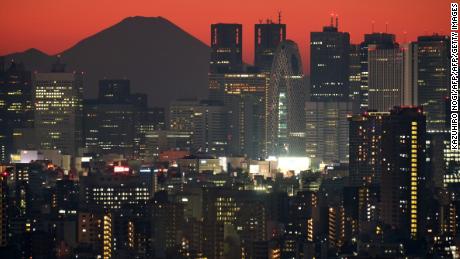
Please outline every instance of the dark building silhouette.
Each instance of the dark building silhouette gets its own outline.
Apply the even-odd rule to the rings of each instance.
[[[382,141],[381,143],[383,168],[381,178],[381,214],[382,222],[392,228],[397,229],[400,237],[407,238],[416,239],[423,236],[424,221],[423,210],[425,184],[426,152],[426,118],[421,107],[416,107],[404,108],[396,107],[390,111],[390,115],[384,118],[382,125]]]
[[[330,26],[324,26],[322,32],[311,32],[310,48],[311,50],[311,99],[314,101],[344,101],[348,100],[349,90],[349,69],[350,37],[348,32],[338,32],[338,20],[336,17],[336,24],[334,25],[331,17],[331,22]]]
[[[448,36],[436,35],[430,36],[422,36],[418,37],[417,46],[417,64],[418,68],[417,75],[418,103],[423,106],[427,117],[427,129],[428,131],[445,129],[446,121],[446,113],[444,107],[445,98],[449,97],[450,91],[450,44]]]
[[[243,63],[242,60],[242,24],[226,24],[220,23],[211,25],[211,49],[210,72],[213,73],[222,73],[232,71],[237,71],[242,68]]]
[[[262,70],[260,71],[268,72],[270,71],[275,53],[278,46],[282,41],[286,40],[286,25],[281,23],[279,19],[278,23],[274,23],[270,20],[266,20],[268,22],[264,23],[255,24],[255,36],[254,40],[255,44],[255,48],[254,65]]]
[[[0,128],[0,162],[8,162],[10,158],[10,154],[17,151],[14,149],[13,136],[20,128],[29,128],[33,127],[33,120],[34,118],[32,96],[32,90],[31,73],[25,69],[23,65],[12,62],[9,68],[4,71],[0,71],[0,124],[2,125]]]

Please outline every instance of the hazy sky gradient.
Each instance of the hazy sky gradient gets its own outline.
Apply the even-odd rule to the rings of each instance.
[[[72,46],[82,39],[112,25],[129,16],[163,16],[209,45],[211,23],[243,23],[244,61],[253,64],[254,26],[259,20],[270,18],[277,21],[277,12],[282,10],[282,22],[287,24],[287,37],[297,42],[300,46],[305,65],[308,66],[308,52],[309,32],[321,30],[323,26],[329,23],[330,13],[339,14],[339,30],[350,32],[352,43],[361,42],[364,33],[370,33],[374,21],[374,31],[385,31],[385,25],[388,21],[388,32],[395,33],[399,42],[414,41],[418,35],[438,33],[445,34],[449,33],[449,17],[450,1],[446,0],[360,0],[324,0],[320,1],[306,0],[238,0],[228,1],[206,0],[0,0],[0,55],[21,51],[34,47],[50,54],[56,54]]]

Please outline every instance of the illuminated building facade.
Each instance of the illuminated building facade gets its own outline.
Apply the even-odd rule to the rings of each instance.
[[[94,213],[88,212],[79,212],[78,215],[78,222],[77,243],[84,245],[89,245],[93,249],[92,254],[99,258],[112,258],[113,248],[113,236],[112,232],[113,228],[112,219],[112,214],[105,212],[98,212]]]
[[[0,71],[0,122],[2,126],[0,129],[0,162],[8,162],[11,154],[15,152],[13,140],[19,134],[18,129],[23,128],[29,128],[33,127],[33,113],[32,90],[31,73],[25,70],[23,65],[12,62],[9,68],[5,71]]]
[[[336,23],[334,27],[332,16],[330,26],[324,26],[322,32],[311,32],[310,38],[311,60],[311,101],[347,101],[349,98],[349,69],[350,37],[348,32],[338,32],[338,18],[336,18]]]
[[[259,68],[264,72],[270,72],[272,65],[273,59],[278,46],[280,43],[286,40],[286,25],[281,23],[279,20],[278,23],[274,23],[270,20],[266,20],[268,22],[264,23],[255,24],[255,48],[254,65]]]
[[[429,157],[428,170],[429,174],[427,178],[432,185],[432,187],[441,188],[447,188],[457,186],[460,182],[460,151],[452,150],[450,144],[450,133],[447,131],[432,131],[427,134],[427,154]]]
[[[226,24],[220,23],[211,25],[211,49],[210,72],[213,73],[221,73],[240,70],[243,64],[242,59],[242,24]]]
[[[423,106],[427,117],[427,130],[429,131],[445,129],[446,123],[446,110],[444,104],[446,98],[449,97],[450,89],[450,79],[449,75],[450,67],[450,44],[448,36],[435,35],[430,36],[422,36],[418,37],[417,46],[418,76],[418,98],[419,104]]]
[[[82,200],[88,208],[96,208],[117,210],[121,209],[123,205],[136,205],[145,204],[151,195],[152,189],[152,185],[143,178],[138,175],[126,175],[121,171],[125,168],[122,166],[114,167],[115,172],[111,174],[109,173],[99,173],[91,174],[81,179],[81,186],[80,193]]]
[[[382,128],[383,135],[381,143],[383,168],[381,178],[381,218],[383,223],[399,230],[402,236],[409,238],[416,239],[423,234],[424,219],[423,214],[423,199],[425,187],[426,142],[426,130],[425,121],[426,119],[421,107],[415,107],[405,108],[395,107],[383,121]]]
[[[65,72],[65,65],[58,62],[53,67],[52,72],[48,73],[35,73],[33,78],[34,82],[35,122],[35,133],[38,143],[38,149],[59,150],[64,154],[74,155],[81,142],[81,122],[82,104],[81,100],[82,92],[82,79],[80,75],[74,72]]]
[[[348,160],[348,133],[349,129],[347,117],[351,112],[351,104],[348,102],[339,102],[334,101],[330,102],[322,101],[308,101],[305,103],[306,139],[306,155],[311,158],[313,163],[317,165],[322,162],[326,163],[339,162],[346,163]]]
[[[281,43],[278,47],[272,66],[267,102],[267,153],[270,155],[280,155],[301,156],[305,155],[305,100],[306,92],[301,60],[297,44],[292,41],[288,40]]]

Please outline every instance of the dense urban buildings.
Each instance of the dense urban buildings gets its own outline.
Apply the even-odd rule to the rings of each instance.
[[[112,70],[85,89],[97,89],[94,95],[82,95],[82,79],[91,72],[67,70],[59,58],[49,70],[29,72],[31,64],[15,62],[0,65],[0,238],[0,258],[188,258],[192,259],[253,258],[287,259],[296,258],[459,258],[460,204],[460,152],[450,148],[449,115],[449,82],[450,38],[442,35],[421,36],[414,42],[398,43],[394,34],[373,32],[365,35],[363,43],[351,44],[349,32],[340,32],[337,17],[320,31],[310,33],[310,75],[305,71],[298,44],[286,37],[287,25],[281,22],[281,13],[277,22],[259,20],[254,29],[254,65],[243,62],[243,24],[217,23],[211,25],[210,58],[205,61],[207,82],[200,86],[208,89],[208,94],[199,98],[185,97],[178,91],[165,107],[146,100],[153,94],[163,97],[163,91],[134,92],[139,81],[122,75],[110,77]]]

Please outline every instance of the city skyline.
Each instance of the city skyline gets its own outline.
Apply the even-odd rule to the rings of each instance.
[[[432,14],[448,12],[448,1],[376,1],[362,2],[356,1],[344,3],[340,1],[333,1],[326,3],[311,3],[295,1],[281,4],[271,1],[253,1],[249,3],[240,1],[218,5],[202,2],[202,8],[192,8],[195,2],[161,1],[154,3],[147,1],[140,1],[135,5],[131,5],[127,2],[120,2],[109,7],[102,2],[94,3],[70,2],[66,4],[54,4],[50,1],[40,1],[26,6],[6,0],[0,14],[0,31],[10,41],[0,46],[0,55],[4,55],[36,48],[50,55],[55,55],[73,46],[80,41],[97,33],[131,16],[164,17],[209,46],[210,42],[209,25],[215,23],[241,23],[243,27],[243,62],[253,64],[254,59],[254,24],[270,19],[278,23],[278,14],[280,10],[282,22],[287,25],[287,38],[298,42],[305,73],[309,75],[310,59],[309,48],[310,32],[321,31],[323,26],[329,25],[330,14],[339,15],[339,30],[350,33],[351,43],[358,43],[362,41],[365,33],[386,31],[396,34],[396,40],[401,43],[413,41],[420,35],[444,34],[448,32],[449,18]],[[46,17],[39,14],[50,10],[54,11],[56,15]],[[396,8],[402,12],[391,12]],[[23,19],[18,19],[18,13]],[[445,6],[439,2],[446,2]],[[189,10],[194,10],[189,15]],[[84,13],[85,19],[81,18]]]

